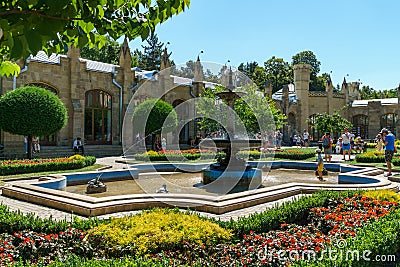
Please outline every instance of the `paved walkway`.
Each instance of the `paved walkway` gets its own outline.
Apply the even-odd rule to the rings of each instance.
[[[60,220],[65,219],[69,221],[76,217],[85,218],[70,213],[43,206],[6,197],[0,195],[0,202],[8,206],[10,210],[16,211],[19,210],[23,213],[33,213],[39,217],[44,218],[52,217],[53,219]],[[294,199],[298,198],[299,196],[290,197],[250,207],[234,211],[219,215],[203,212],[198,213],[204,216],[226,221],[231,219],[236,219],[239,217],[247,216],[251,214],[256,213]],[[129,167],[128,165],[120,162],[125,159],[122,157],[105,157],[103,158],[98,158],[97,163],[109,166],[112,169],[125,169]],[[133,211],[129,212],[121,212],[100,216],[98,217],[100,218],[119,217],[140,212],[141,211]],[[343,162],[342,155],[332,154],[332,163]],[[355,157],[352,154],[352,159]]]

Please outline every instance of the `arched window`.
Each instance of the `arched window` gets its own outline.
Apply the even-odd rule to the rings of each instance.
[[[322,133],[319,132],[315,129],[313,127],[315,123],[316,114],[312,114],[314,115],[309,116],[308,127],[308,131],[310,135],[310,141],[317,141],[322,137]]]
[[[352,132],[357,136],[361,136],[361,138],[368,138],[368,116],[361,114],[359,115],[353,116],[352,120],[353,128]]]
[[[106,92],[101,90],[93,90],[86,92],[85,99],[85,141],[88,144],[111,144],[112,138],[111,133],[112,129],[111,127],[112,105],[112,96]]]
[[[39,139],[40,145],[45,146],[52,146],[56,145],[57,135],[57,133],[54,134],[46,136],[39,136]],[[27,85],[40,87],[45,89],[55,94],[56,95],[58,95],[58,91],[55,88],[48,84],[43,82],[31,82],[33,83],[28,83]]]
[[[397,116],[397,114],[393,113],[388,113],[386,114],[381,116],[381,128],[386,128],[391,131],[392,131],[392,133],[396,135]]]
[[[184,105],[178,106],[185,101],[180,99],[176,99],[172,104],[173,108],[174,107],[177,114],[179,125],[177,126],[181,129],[179,133],[179,143],[182,144],[187,144],[189,139],[189,123],[184,120],[188,118],[189,113],[188,104]]]

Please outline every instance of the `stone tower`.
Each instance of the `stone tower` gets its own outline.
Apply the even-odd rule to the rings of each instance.
[[[294,76],[294,81],[295,91],[297,96],[299,100],[299,107],[297,117],[299,122],[295,125],[299,125],[298,130],[303,131],[304,129],[308,129],[308,125],[307,120],[309,117],[309,87],[310,81],[311,65],[307,64],[298,64],[293,66]]]

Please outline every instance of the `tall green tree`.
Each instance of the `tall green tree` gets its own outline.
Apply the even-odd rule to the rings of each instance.
[[[67,110],[59,98],[54,94],[46,89],[34,86],[26,86],[11,91],[3,95],[0,99],[0,128],[3,130],[12,134],[27,136],[28,142],[28,158],[32,159],[32,136],[43,136],[52,135],[64,127],[67,121]]]
[[[238,66],[238,70],[242,72],[247,75],[247,76],[251,78],[256,69],[257,66],[258,68],[258,63],[254,61],[252,62],[242,63]]]
[[[351,129],[353,124],[343,117],[337,112],[336,112],[332,114],[323,113],[321,114],[317,114],[314,118],[313,124],[312,128],[322,133],[326,132],[330,132],[332,136],[335,133],[340,133],[344,128],[348,128]]]
[[[298,53],[292,57],[292,65],[299,64],[310,64],[311,66],[311,75],[312,77],[316,77],[318,74],[320,70],[320,61],[318,61],[315,54],[311,51],[307,50],[308,51],[303,51]]]
[[[250,77],[260,90],[263,90],[266,84],[267,80],[268,80],[267,75],[265,72],[265,69],[262,67],[259,66],[255,67],[254,71],[251,77]]]
[[[170,132],[174,130],[178,124],[177,114],[173,107],[168,103],[162,100],[156,99],[148,99],[137,106],[133,112],[132,119],[134,130],[138,132],[141,136],[152,136],[153,146],[154,150],[154,145],[155,135],[164,132]]]
[[[240,119],[248,133],[256,133],[262,131],[280,129],[284,123],[286,116],[276,109],[273,100],[265,96],[259,91],[258,91],[256,86],[246,86],[246,95],[236,101],[234,105],[234,110]],[[217,131],[221,129],[223,124],[227,125],[230,118],[228,118],[224,108],[226,108],[216,102],[216,93],[226,91],[228,90],[221,86],[217,86],[214,88],[206,88],[202,96],[198,102],[197,109],[198,114],[203,115],[199,123],[200,129],[207,129],[213,131]],[[213,119],[211,118],[216,118],[219,120]]]
[[[105,44],[102,48],[95,47],[89,48],[89,46],[86,46],[81,49],[81,57],[87,59],[106,63],[118,65],[119,63],[119,55],[121,46],[118,42],[113,40],[109,37],[107,37],[107,40]]]
[[[81,48],[88,46],[101,48],[106,42],[107,35],[116,40],[124,35],[131,40],[140,37],[144,40],[155,31],[156,25],[164,22],[169,18],[180,13],[190,6],[190,0],[168,0],[146,1],[129,0],[123,1],[117,0],[12,0],[1,0],[0,8],[0,75],[5,76],[18,74],[20,68],[16,65],[10,64],[10,60],[16,60],[22,58],[26,58],[31,54],[35,54],[42,49],[48,54],[53,53],[65,53],[70,45]]]
[[[171,66],[171,74],[174,75],[182,77],[191,78],[195,77],[194,76],[195,62],[192,60],[190,60],[186,62],[185,66],[180,66],[180,68],[179,68],[175,65]]]
[[[291,65],[287,62],[282,59],[284,58],[277,58],[273,56],[264,63],[264,66],[267,78],[272,84],[272,89],[273,93],[274,93],[279,90],[285,85],[290,83],[292,79],[292,70]]]
[[[150,37],[146,39],[147,45],[142,45],[143,51],[143,52],[138,49],[135,50],[133,54],[137,57],[138,63],[137,67],[141,69],[148,70],[160,70],[161,59],[163,51],[164,45],[164,43],[159,41],[157,35],[155,34],[150,36]]]

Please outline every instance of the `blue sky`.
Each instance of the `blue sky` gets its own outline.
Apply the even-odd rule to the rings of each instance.
[[[321,63],[321,73],[332,71],[333,84],[341,84],[345,76],[348,81],[361,81],[363,85],[368,85],[378,90],[396,88],[400,82],[400,1],[396,0],[379,1],[373,0],[333,0],[329,1],[307,0],[252,0],[245,1],[233,0],[191,0],[191,5],[189,9],[159,26],[156,30],[159,40],[165,43],[170,42],[168,50],[172,52],[171,58],[178,64],[184,63],[189,60],[195,60],[200,50],[205,52],[200,56],[201,60],[223,64],[229,59],[232,65],[237,67],[241,62],[257,61],[260,65],[273,56],[279,57],[289,62],[296,53],[307,50],[313,51]],[[132,49],[139,48],[142,44],[140,38],[129,42]]]

